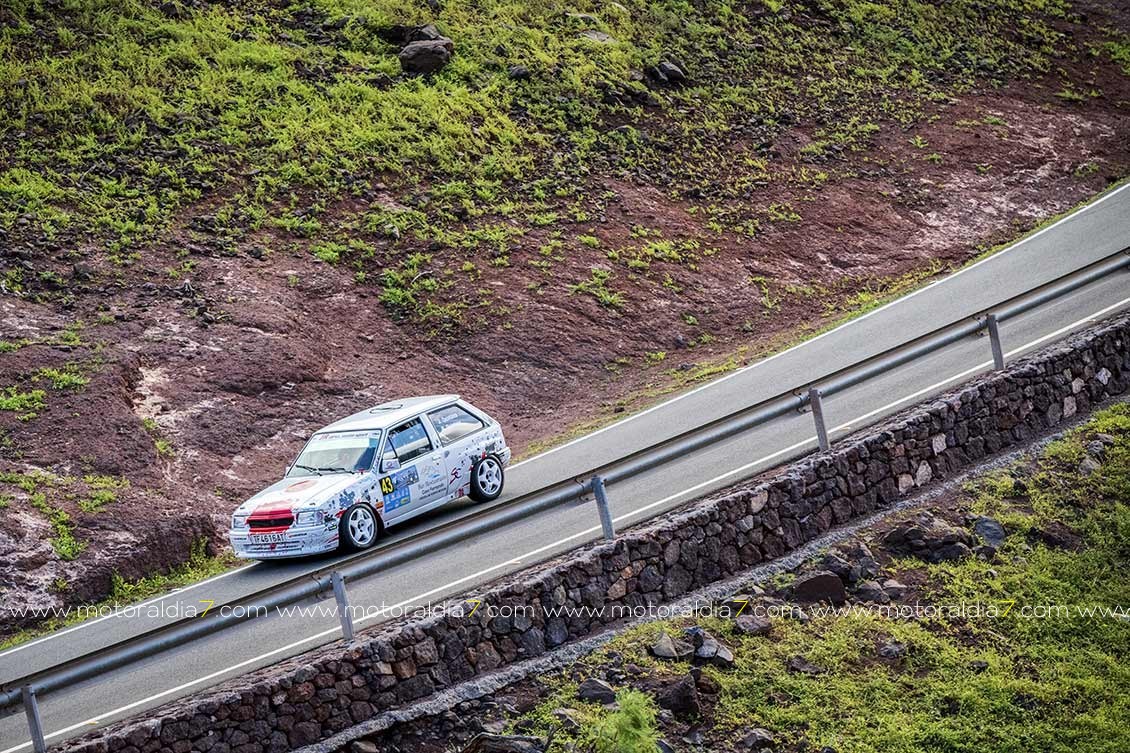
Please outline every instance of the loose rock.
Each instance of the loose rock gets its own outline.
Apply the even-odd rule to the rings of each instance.
[[[694,646],[684,641],[680,640],[674,639],[666,633],[662,633],[654,644],[650,648],[651,653],[657,658],[671,660],[684,660],[690,658],[694,653]]]
[[[756,596],[760,596],[765,593],[759,588],[755,587],[750,594],[738,594],[726,599],[719,604],[719,611],[727,616],[736,617],[744,612],[748,612],[751,604]]]
[[[478,734],[464,749],[462,753],[544,753],[546,741],[542,738],[523,736],[508,736],[486,733]]]
[[[1005,539],[1006,535],[1004,528],[996,519],[990,517],[983,516],[977,518],[974,523],[973,529],[975,534],[979,537],[987,544],[999,550]]]
[[[767,618],[754,615],[743,615],[738,616],[734,621],[735,628],[742,634],[758,636],[768,635],[771,630],[771,621]]]
[[[734,663],[734,656],[730,649],[707,632],[697,627],[686,630],[695,647],[694,656],[696,663],[709,663],[722,668],[731,668]]]
[[[738,742],[738,747],[747,750],[762,750],[774,748],[776,742],[774,735],[764,728],[753,728],[740,738]]]
[[[400,52],[398,57],[402,68],[406,73],[421,74],[430,74],[440,70],[451,60],[454,50],[454,45],[451,39],[443,37],[437,39],[428,39],[410,42]]]
[[[809,675],[814,676],[824,674],[826,670],[810,662],[804,656],[797,656],[790,658],[787,664],[787,669],[792,673]]]
[[[581,683],[577,692],[577,697],[582,700],[589,701],[594,701],[603,704],[612,703],[615,699],[615,690],[607,683],[601,680],[594,678],[590,678]]]
[[[882,582],[883,589],[891,599],[896,600],[900,599],[905,594],[907,587],[899,581],[894,579],[888,579]]]
[[[914,556],[932,563],[961,559],[970,556],[972,539],[968,531],[956,527],[925,512],[915,519],[901,522],[882,536],[883,544],[894,554]]]
[[[692,676],[684,675],[677,680],[663,686],[656,695],[656,702],[662,708],[670,710],[676,715],[691,714],[698,714],[701,710],[697,686]]]
[[[670,83],[675,84],[680,84],[686,81],[686,76],[683,70],[677,65],[670,61],[661,61],[657,67],[659,72],[663,74]]]
[[[870,580],[861,582],[857,589],[856,594],[859,600],[870,603],[885,604],[890,602],[891,598],[882,587],[879,583]]]
[[[580,33],[579,36],[599,44],[615,44],[617,40],[608,34],[597,30],[587,30]]]
[[[1106,450],[1106,445],[1101,441],[1096,439],[1087,443],[1085,447],[1087,454],[1101,460],[1105,454]]]
[[[448,42],[452,41],[442,35],[435,26],[431,24],[413,27],[405,34],[405,42],[409,43],[419,41],[438,41],[442,40]]]
[[[579,715],[575,710],[567,708],[558,708],[551,713],[558,721],[565,731],[574,732],[579,731],[582,727],[582,723]]]
[[[895,659],[900,658],[906,654],[906,646],[896,641],[888,641],[879,647],[878,651],[878,655],[883,658],[890,659]]]
[[[847,596],[842,580],[834,573],[827,571],[818,571],[798,578],[789,590],[793,598],[802,603],[825,602],[835,605],[840,605],[846,602]]]

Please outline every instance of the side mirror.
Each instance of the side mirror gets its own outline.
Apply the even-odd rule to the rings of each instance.
[[[383,456],[380,464],[382,472],[388,472],[399,469],[401,467],[398,459],[394,451],[388,449]]]

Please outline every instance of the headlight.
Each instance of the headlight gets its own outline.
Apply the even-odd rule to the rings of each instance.
[[[232,528],[242,528],[246,526],[246,522],[249,514],[233,514],[232,519]]]
[[[321,525],[324,521],[325,517],[323,510],[304,510],[298,512],[296,516],[296,525],[301,526]]]

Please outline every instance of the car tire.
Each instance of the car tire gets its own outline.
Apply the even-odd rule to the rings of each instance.
[[[342,515],[339,525],[339,544],[342,549],[348,551],[360,551],[371,547],[377,540],[382,530],[382,525],[379,517],[372,507],[364,503],[358,503],[347,509]]]
[[[488,454],[473,464],[471,471],[470,491],[468,496],[475,502],[488,502],[498,498],[502,492],[504,484],[504,472],[501,460],[493,454]]]

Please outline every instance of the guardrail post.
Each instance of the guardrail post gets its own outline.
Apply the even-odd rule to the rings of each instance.
[[[821,451],[826,451],[830,449],[830,444],[823,412],[822,393],[819,388],[814,387],[809,390],[808,396],[816,431],[819,447]]]
[[[592,482],[592,487],[605,539],[611,541],[615,539],[615,533],[609,507],[603,478],[598,475],[593,477]]]
[[[990,313],[986,319],[986,326],[989,334],[994,364],[995,369],[999,371],[1005,369],[1005,362],[1003,349],[999,331],[999,322],[996,314]]]
[[[337,606],[344,639],[348,644],[354,640],[354,630],[350,611],[350,606],[343,576],[340,572],[335,570],[331,574],[331,581]]]
[[[30,686],[24,686],[21,691],[31,739],[35,753],[46,753],[47,749],[35,689]]]

